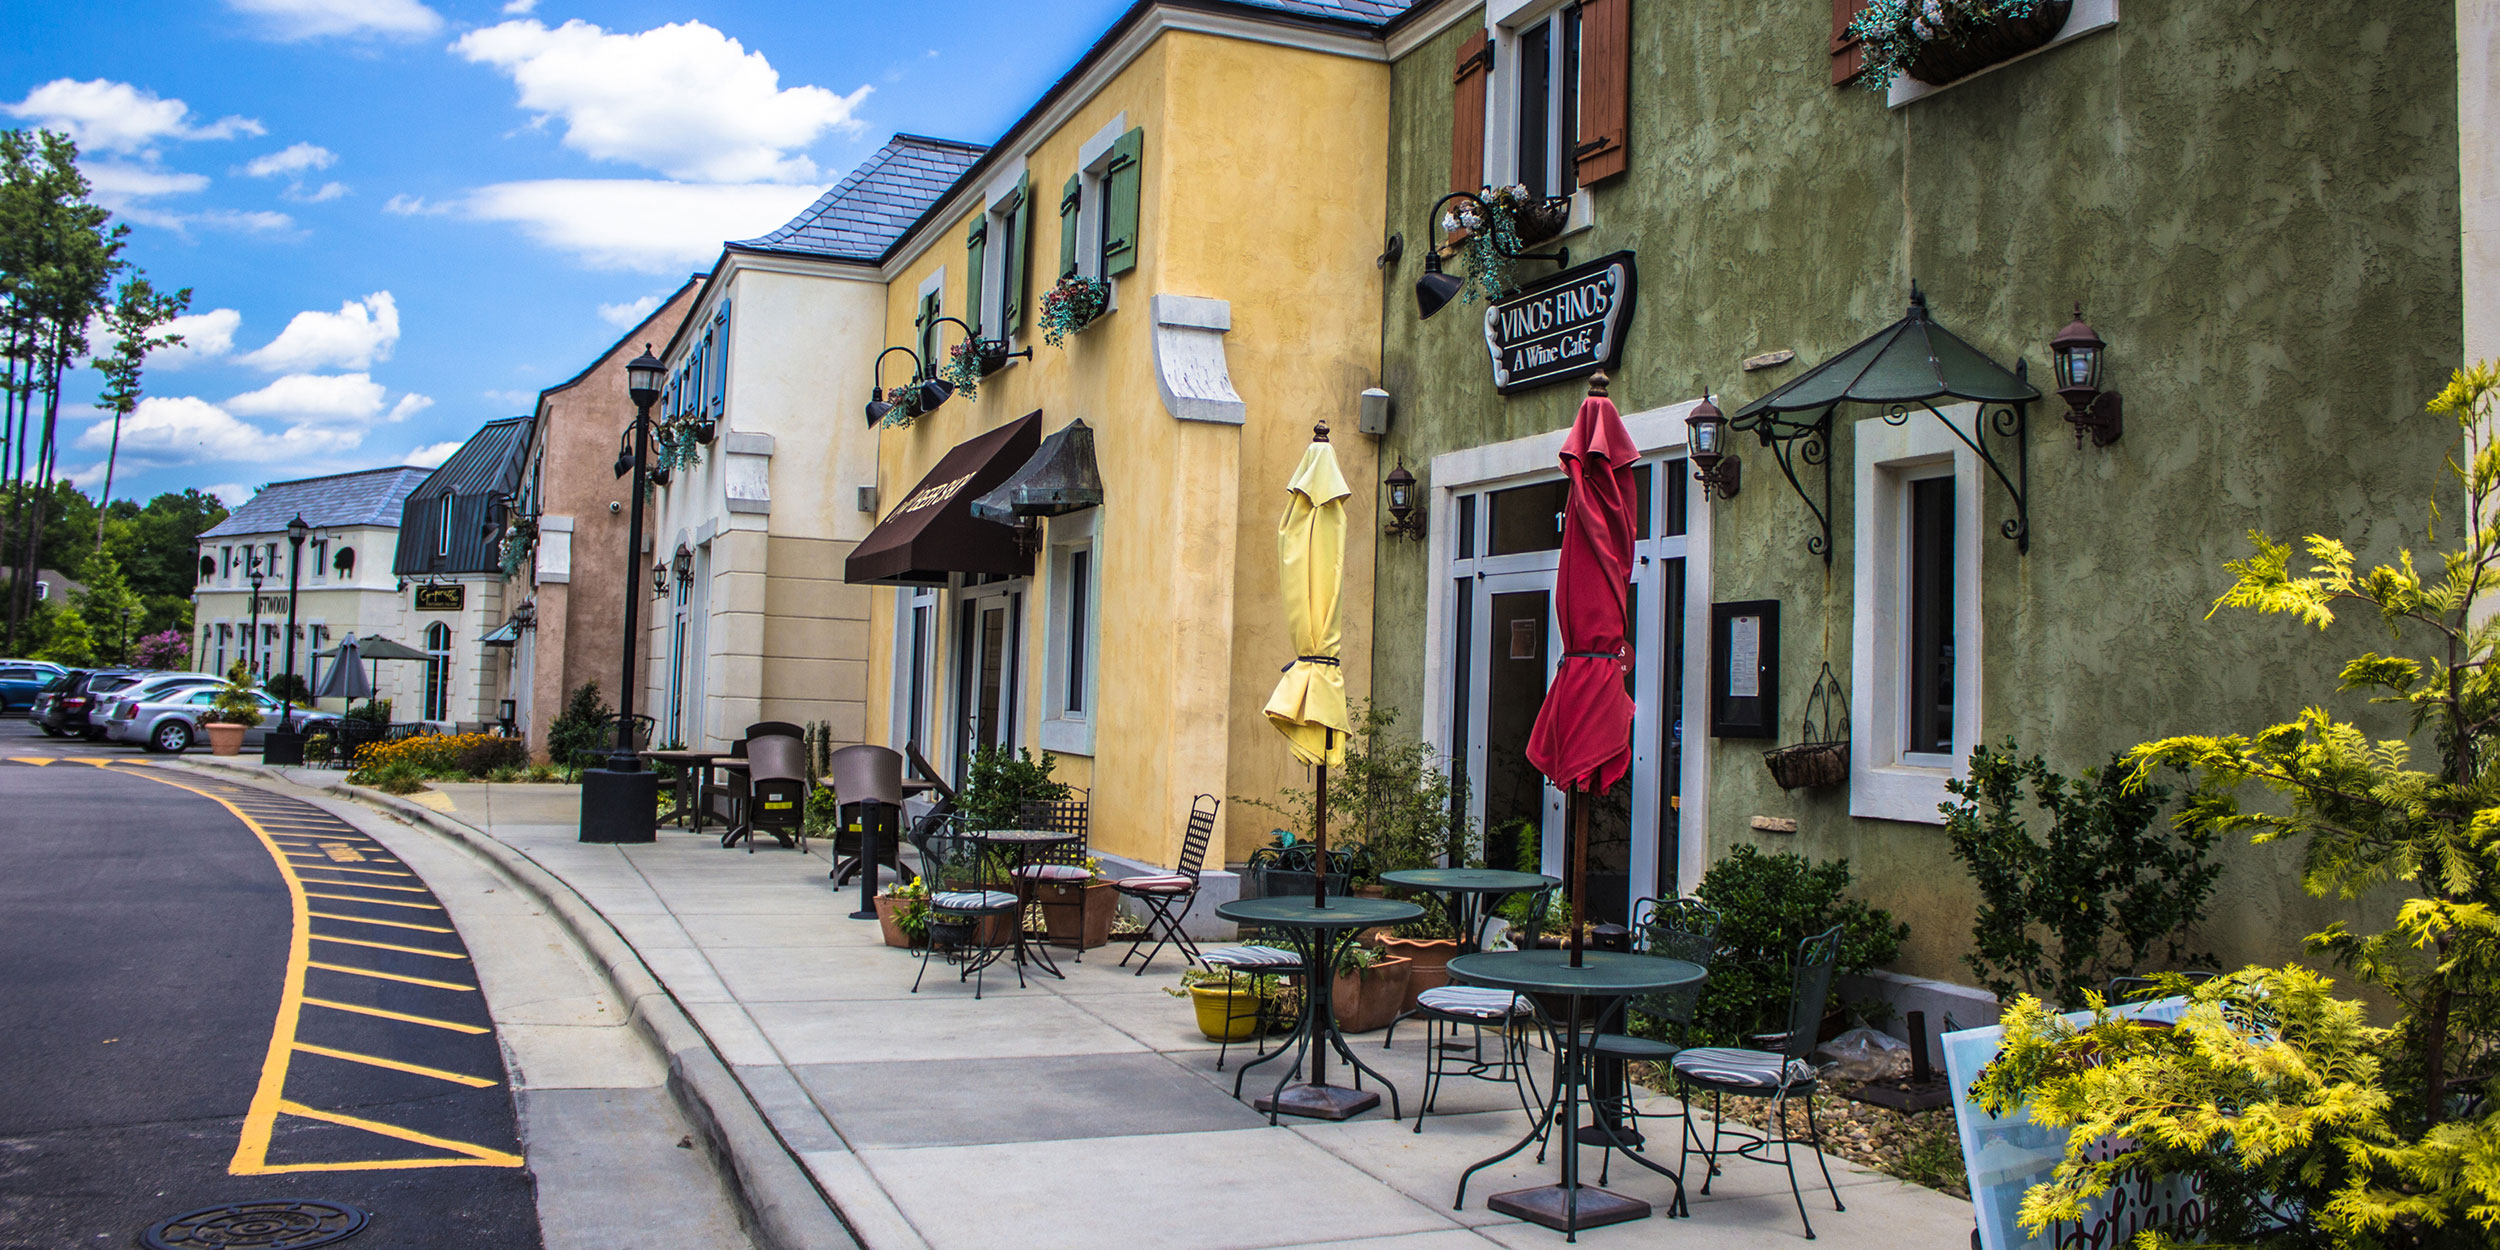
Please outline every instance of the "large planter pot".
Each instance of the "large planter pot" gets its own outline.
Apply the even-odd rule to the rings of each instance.
[[[1199,1030],[1208,1040],[1222,1042],[1245,1042],[1257,1036],[1263,1014],[1260,997],[1244,982],[1232,985],[1216,984],[1190,986],[1189,990]]]
[[[873,901],[884,942],[887,946],[906,949],[916,948],[919,944],[911,939],[902,928],[899,919],[905,900],[888,896],[878,896]]]
[[[1387,1027],[1403,1009],[1407,976],[1411,965],[1406,958],[1385,958],[1368,969],[1337,974],[1332,986],[1332,1010],[1340,1030],[1349,1033],[1364,1033]]]
[[[1079,950],[1100,947],[1108,942],[1112,920],[1117,909],[1117,892],[1108,881],[1095,880],[1079,884],[1045,882],[1036,887],[1035,898],[1041,907],[1047,940],[1056,945],[1075,945]]]
[[[1455,939],[1408,939],[1389,937],[1381,940],[1380,946],[1389,956],[1406,959],[1409,966],[1400,1011],[1410,1011],[1416,1008],[1418,994],[1448,984],[1447,962],[1457,954],[1458,944]]]
[[[212,754],[218,756],[238,756],[248,727],[240,724],[209,722],[203,726],[210,742]]]
[[[2045,45],[2057,36],[2071,15],[2071,0],[2041,0],[2030,17],[1975,22],[1951,22],[1939,37],[1927,43],[1923,51],[1906,68],[1910,77],[1935,86],[1948,83]]]

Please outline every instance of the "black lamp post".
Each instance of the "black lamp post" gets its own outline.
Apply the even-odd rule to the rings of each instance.
[[[634,735],[640,603],[637,587],[650,447],[650,410],[663,388],[665,366],[647,348],[626,365],[628,394],[635,406],[630,451],[621,451],[618,469],[631,471],[629,528],[622,583],[624,610],[617,738],[605,769],[584,769],[580,813],[579,841],[607,843],[647,843],[656,840],[657,774],[641,769]]]
[[[265,574],[257,545],[247,553],[247,577],[251,587],[252,610],[250,632],[245,648],[245,661],[248,674],[259,676],[262,667],[257,658],[262,644],[259,621],[261,602],[261,590]]]
[[[299,512],[288,524],[287,531],[290,544],[289,593],[285,653],[285,684],[282,690],[282,713],[279,726],[265,735],[263,763],[267,765],[302,765],[304,734],[296,730],[292,722],[292,693],[295,683],[296,636],[301,557],[309,526]]]

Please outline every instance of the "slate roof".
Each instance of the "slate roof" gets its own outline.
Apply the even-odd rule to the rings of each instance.
[[[1288,13],[1370,24],[1384,24],[1417,4],[1422,0],[1236,0],[1250,7],[1271,9]]]
[[[533,418],[511,417],[486,423],[406,498],[393,571],[402,577],[426,573],[487,573],[501,570],[501,526],[491,520],[493,495],[514,493],[520,481]],[[440,552],[441,509],[452,508],[451,550]]]
[[[400,524],[403,500],[432,472],[422,467],[397,466],[270,484],[224,520],[200,534],[202,538],[283,532],[292,518],[300,512],[309,525],[324,527],[366,525],[395,527]]]
[[[986,149],[982,146],[898,133],[867,161],[850,173],[792,221],[765,236],[726,244],[732,250],[798,254],[875,263],[931,205],[948,192]]]

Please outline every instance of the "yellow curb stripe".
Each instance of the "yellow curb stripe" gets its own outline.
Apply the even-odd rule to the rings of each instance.
[[[435,933],[454,933],[454,929],[446,927],[325,913],[309,913],[313,918],[326,919]]]
[[[428,1026],[473,1035],[488,1033],[488,1028],[458,1022],[311,997],[307,996],[303,1001],[307,1005]]]
[[[364,1064],[380,1068],[424,1076],[474,1088],[487,1088],[496,1085],[495,1081],[405,1062],[305,1043],[299,1040],[293,1043],[293,1049],[299,1052]]]
[[[288,1102],[281,1107],[288,1114],[365,1131],[467,1156],[463,1159],[438,1160],[382,1161],[298,1165],[270,1170],[326,1171],[331,1170],[364,1170],[380,1167],[407,1166],[477,1166],[520,1167],[524,1163],[520,1157],[474,1144],[438,1137],[402,1127],[328,1111],[319,1110]]]
[[[60,757],[10,757],[11,762],[39,767],[47,766],[55,762]]]
[[[393,900],[364,898],[356,896],[308,892],[308,897],[339,901],[352,901],[372,905],[391,906],[401,908],[440,911],[444,910],[440,905]]]
[[[475,986],[317,961],[309,961],[308,968],[342,973],[448,990],[467,992],[475,992]]]
[[[447,960],[466,960],[465,955],[394,944],[317,934],[310,934],[311,940],[419,954]]]
[[[395,870],[361,869],[322,864],[318,866],[324,871],[361,874],[362,875],[377,875],[412,878],[415,874]]]
[[[325,880],[307,877],[300,879],[306,884],[414,893],[429,894],[430,890],[420,887],[399,886],[359,881],[347,881]],[[303,867],[319,867],[310,865]]]

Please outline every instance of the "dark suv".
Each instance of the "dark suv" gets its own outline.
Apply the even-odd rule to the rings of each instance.
[[[107,710],[102,696],[153,674],[150,670],[115,669],[71,670],[61,680],[46,688],[29,717],[49,737],[77,736],[100,741],[105,736],[106,720],[99,713]]]

